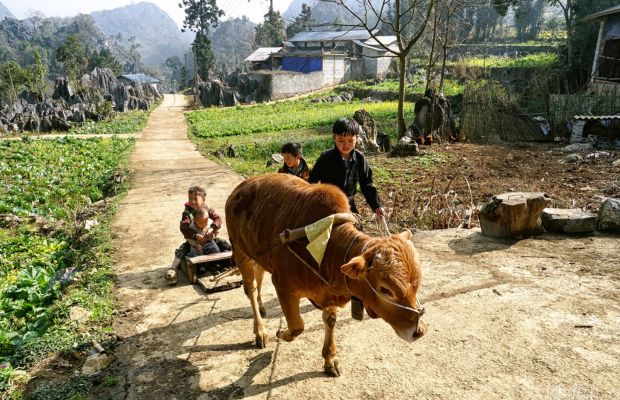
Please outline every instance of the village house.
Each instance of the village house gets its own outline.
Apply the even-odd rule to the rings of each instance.
[[[620,5],[618,5],[583,18],[586,21],[598,21],[598,38],[592,66],[592,75],[588,90],[589,96],[579,99],[581,105],[593,111],[589,114],[572,116],[570,143],[593,142],[600,148],[620,148]]]
[[[359,30],[341,31],[314,31],[300,32],[284,43],[282,47],[258,49],[244,60],[250,65],[251,77],[270,88],[271,98],[276,99],[309,92],[348,81],[383,77],[388,73],[394,56],[379,43],[396,51],[396,36],[378,36],[378,31],[371,33],[366,30]]]

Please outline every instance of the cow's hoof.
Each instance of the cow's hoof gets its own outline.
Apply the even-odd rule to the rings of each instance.
[[[177,274],[175,270],[173,269],[168,269],[165,275],[165,279],[170,286],[177,284]]]
[[[259,313],[262,318],[266,318],[267,314],[265,309],[263,305],[260,305],[259,308]]]
[[[267,338],[264,336],[259,336],[257,335],[255,340],[255,344],[257,348],[262,349],[266,348]]]
[[[339,377],[340,375],[339,364],[336,358],[331,363],[327,362],[324,365],[324,370],[326,374],[332,377]]]

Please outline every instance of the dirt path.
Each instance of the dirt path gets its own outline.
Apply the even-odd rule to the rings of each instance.
[[[108,388],[101,384],[97,399],[217,399],[240,398],[267,399],[335,399],[486,398],[617,399],[620,395],[618,372],[620,368],[620,241],[618,236],[567,237],[545,236],[513,243],[485,238],[476,230],[450,230],[418,233],[413,240],[420,249],[424,272],[422,295],[430,328],[427,336],[411,345],[399,340],[388,325],[379,320],[353,321],[348,307],[341,313],[336,332],[342,376],[335,379],[323,376],[321,350],[323,332],[321,314],[306,301],[301,306],[307,329],[295,342],[287,343],[271,340],[263,351],[253,348],[251,309],[241,289],[207,295],[181,280],[176,287],[165,286],[162,276],[180,239],[177,225],[185,195],[185,188],[194,183],[206,186],[209,203],[222,212],[226,196],[242,178],[200,156],[187,139],[183,113],[185,102],[180,96],[167,96],[163,104],[154,111],[130,161],[135,172],[131,189],[118,214],[114,229],[119,250],[116,281],[121,309],[115,326],[121,341],[109,374],[120,378],[119,384]],[[267,281],[263,299],[268,313],[267,328],[272,334],[285,325],[272,285]]]

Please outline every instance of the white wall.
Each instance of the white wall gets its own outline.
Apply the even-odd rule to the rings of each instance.
[[[324,85],[328,86],[345,82],[347,79],[347,73],[349,68],[347,60],[346,64],[345,61],[344,56],[340,55],[324,55],[323,58],[323,77]]]
[[[323,79],[323,71],[318,71],[306,74],[293,72],[273,74],[271,84],[271,99],[277,99],[284,98],[317,90],[325,86]]]
[[[386,57],[378,57],[386,52],[378,52],[374,50],[367,48],[363,48],[364,64],[364,71],[365,77],[370,78],[384,77],[389,70],[390,65],[394,57],[384,56]]]

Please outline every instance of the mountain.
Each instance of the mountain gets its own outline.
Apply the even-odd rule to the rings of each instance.
[[[312,7],[318,3],[318,0],[293,0],[289,5],[285,12],[282,15],[286,23],[287,24],[291,23],[301,12],[303,3]]]
[[[11,13],[9,9],[7,9],[0,1],[0,21],[4,19],[5,18],[15,18],[15,16]]]
[[[301,13],[302,5],[304,3],[312,7],[312,16],[317,25],[328,25],[333,23],[350,25],[359,23],[359,21],[348,11],[343,7],[335,3],[316,0],[293,0],[287,9],[283,14],[284,19],[287,24],[291,23]],[[346,0],[345,3],[353,10],[359,14],[363,14],[363,5],[367,0],[361,2],[358,0]],[[315,28],[325,30],[334,29],[346,29],[348,28],[324,26]],[[379,9],[383,0],[372,0],[373,5]],[[369,18],[373,14],[369,12]],[[368,19],[372,22],[373,18]]]
[[[193,39],[191,35],[183,35],[177,25],[167,13],[153,3],[141,2],[136,4],[109,10],[94,12],[90,14],[98,26],[105,34],[117,38],[126,48],[131,45],[130,39],[135,37],[135,44],[139,45],[137,50],[142,56],[142,61],[147,65],[158,68],[170,57],[175,55],[181,57],[188,49],[190,43]]]
[[[67,38],[71,34],[77,34],[83,47],[90,53],[94,50],[99,51],[104,48],[109,49],[112,54],[123,65],[131,62],[131,58],[127,51],[108,38],[103,32],[99,30],[90,16],[82,14],[71,18],[45,18],[34,24],[32,20],[4,19],[0,21],[0,62],[14,60],[23,66],[30,65],[34,62],[33,55],[34,50],[40,52],[43,62],[47,65],[52,76],[61,74],[62,70],[60,65],[55,61],[55,51]]]
[[[229,72],[240,66],[244,59],[254,51],[256,47],[254,43],[256,25],[245,17],[230,19],[219,23],[217,27],[212,33],[211,37],[213,50],[216,60],[216,65],[224,69]]]

